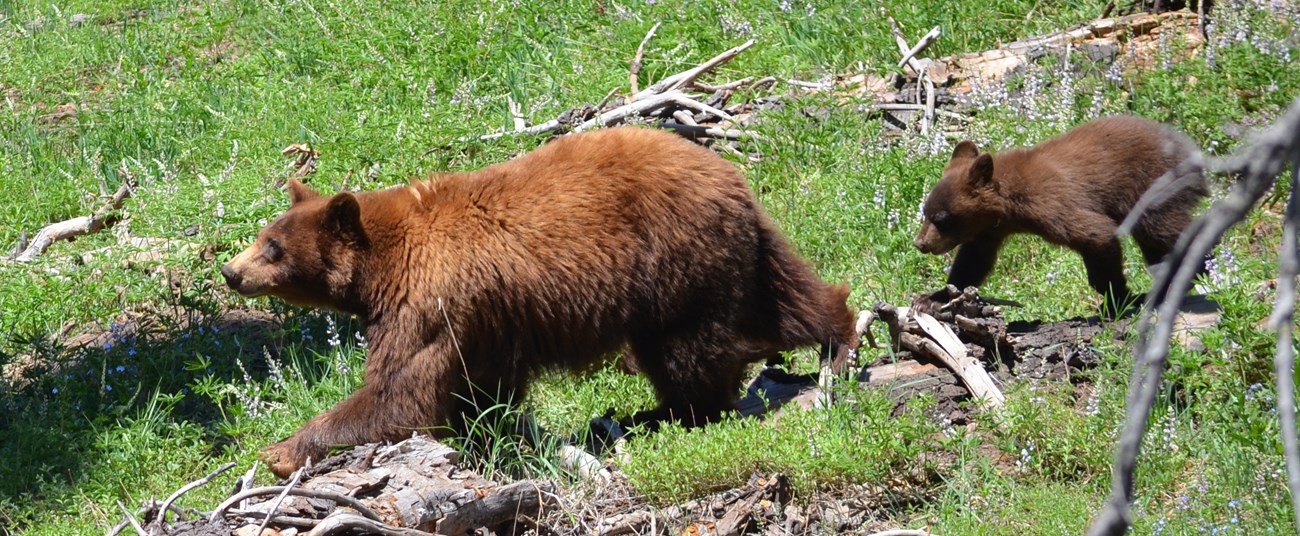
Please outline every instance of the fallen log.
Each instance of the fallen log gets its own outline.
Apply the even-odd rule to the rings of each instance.
[[[74,218],[51,224],[41,229],[22,253],[13,258],[14,262],[28,263],[33,261],[42,254],[55,242],[97,232],[105,228],[110,218],[116,211],[121,209],[124,203],[133,193],[135,186],[133,180],[127,178],[103,206],[90,215]]]
[[[552,482],[527,480],[501,485],[456,465],[460,457],[454,449],[425,436],[417,435],[394,445],[362,445],[294,475],[302,480],[285,486],[244,487],[199,521],[184,522],[169,527],[159,518],[153,526],[167,533],[187,533],[197,527],[222,527],[226,534],[259,534],[262,530],[311,529],[307,534],[320,535],[356,532],[406,536],[431,533],[458,535],[478,531],[513,531],[511,527],[541,516],[556,500],[557,487]]]

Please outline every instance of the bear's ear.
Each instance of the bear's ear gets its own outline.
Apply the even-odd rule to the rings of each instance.
[[[987,187],[994,186],[993,171],[993,161],[990,154],[987,153],[977,156],[968,171],[968,175],[971,185],[978,187]]]
[[[364,238],[359,204],[354,194],[343,192],[332,197],[327,205],[325,217],[325,224],[328,229],[342,237],[350,237],[354,239]]]
[[[976,158],[979,154],[978,147],[972,141],[964,140],[955,147],[952,157],[953,159],[970,158]]]
[[[319,197],[319,193],[295,179],[290,179],[287,185],[287,189],[290,195],[291,205],[296,205],[304,201]]]

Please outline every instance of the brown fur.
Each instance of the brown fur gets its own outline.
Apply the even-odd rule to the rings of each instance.
[[[999,249],[1008,235],[1027,232],[1077,251],[1083,258],[1091,287],[1104,296],[1112,296],[1103,308],[1109,317],[1132,300],[1123,271],[1121,245],[1116,234],[1118,226],[1153,182],[1170,170],[1190,179],[1161,203],[1148,209],[1132,232],[1148,265],[1159,263],[1172,248],[1180,233],[1190,222],[1198,202],[1208,191],[1198,172],[1185,165],[1190,140],[1158,123],[1136,117],[1119,116],[1095,120],[1033,147],[981,154],[969,140],[958,144],[942,178],[929,195],[923,207],[924,222],[914,245],[923,252],[941,254],[959,246],[947,283],[960,288],[981,284],[992,270]],[[943,290],[932,297],[937,301],[947,297]]]
[[[294,303],[335,308],[364,318],[370,347],[364,388],[263,453],[277,475],[286,475],[309,459],[321,459],[330,446],[398,439],[420,429],[452,424],[469,401],[485,396],[519,400],[537,371],[553,368],[581,371],[621,348],[654,385],[662,406],[634,417],[642,423],[672,417],[693,425],[712,421],[730,407],[746,365],[799,346],[818,344],[840,369],[856,344],[846,285],[831,286],[817,277],[811,264],[800,258],[763,211],[737,168],[708,150],[662,131],[621,128],[565,137],[520,158],[473,172],[450,174],[380,191],[322,197],[301,184],[291,183],[292,207],[260,233],[256,242],[221,269],[230,286],[246,296],[273,295]]]

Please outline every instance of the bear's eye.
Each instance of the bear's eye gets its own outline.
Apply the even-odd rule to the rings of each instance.
[[[283,250],[277,239],[269,239],[267,242],[263,250],[263,254],[267,261],[273,263],[278,261],[283,255]]]

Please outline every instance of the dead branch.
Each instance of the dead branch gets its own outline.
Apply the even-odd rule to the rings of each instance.
[[[489,496],[460,506],[436,521],[438,534],[454,535],[467,534],[477,527],[493,527],[512,520],[522,514],[537,517],[543,507],[554,503],[556,495],[556,486],[551,482],[519,481],[498,488]]]
[[[322,536],[358,532],[366,534],[377,534],[383,536],[428,536],[432,533],[414,529],[395,527],[354,514],[345,512],[338,512],[327,517],[308,532],[306,536]]]
[[[890,15],[886,15],[902,57],[898,64],[900,68],[904,65],[910,66],[917,74],[921,83],[918,87],[918,104],[920,99],[920,89],[924,87],[925,95],[925,106],[921,124],[921,135],[927,135],[933,123],[936,98],[936,88],[926,68],[927,61],[923,62],[914,56],[923,50],[941,34],[941,28],[937,26],[928,33],[913,47],[909,47],[905,35],[896,20]]]
[[[638,76],[642,66],[642,62],[646,45],[654,36],[661,23],[655,23],[646,35],[638,47],[631,62],[629,70],[630,93],[633,95],[632,100],[635,100],[635,97],[638,92]]]
[[[572,445],[563,445],[558,450],[557,455],[561,467],[577,475],[584,480],[595,481],[605,483],[611,481],[614,477],[614,471],[599,459],[579,447]]]
[[[751,39],[740,45],[728,50],[693,68],[668,77],[646,89],[634,94],[629,100],[635,101],[645,98],[651,95],[658,94],[684,87],[694,82],[700,75],[728,62],[741,53],[754,45],[755,41]]]
[[[1278,287],[1275,307],[1270,319],[1270,324],[1278,333],[1275,357],[1275,364],[1279,421],[1286,462],[1287,480],[1291,495],[1296,526],[1300,531],[1300,441],[1297,437],[1295,378],[1295,359],[1293,341],[1294,319],[1297,297],[1296,280],[1300,267],[1300,243],[1298,237],[1300,222],[1300,200],[1296,191],[1300,186],[1300,154],[1294,154],[1292,160],[1291,192],[1287,207],[1280,253]]]
[[[527,129],[527,122],[522,112],[520,105],[508,94],[506,95],[508,110],[511,116],[516,131],[521,131]]]
[[[287,491],[289,495],[324,499],[334,501],[354,509],[370,519],[380,520],[379,516],[364,504],[354,498],[337,493],[312,489],[296,488],[285,486],[267,486],[242,491],[232,496],[218,506],[209,517],[210,522],[220,518],[232,506],[240,501],[252,497],[274,495]]]
[[[1210,160],[1210,171],[1240,178],[1227,197],[1217,202],[1182,234],[1168,258],[1176,261],[1158,274],[1140,320],[1138,344],[1134,351],[1135,365],[1130,379],[1126,420],[1120,436],[1113,472],[1111,495],[1094,520],[1087,534],[1118,536],[1126,533],[1130,524],[1129,506],[1133,497],[1136,462],[1154,403],[1161,386],[1177,311],[1201,267],[1202,260],[1221,240],[1228,229],[1244,220],[1251,209],[1274,186],[1287,163],[1300,166],[1300,99],[1297,99],[1276,123],[1226,160]],[[1284,383],[1291,382],[1292,352],[1279,349],[1274,361],[1279,373],[1278,411],[1282,424],[1284,449],[1296,523],[1300,528],[1300,447],[1296,442],[1294,395],[1288,388],[1286,402],[1282,401]],[[1288,327],[1279,330],[1279,345],[1290,338],[1290,318],[1293,313],[1295,293],[1282,291],[1280,282],[1274,318],[1287,317]],[[1291,234],[1284,242],[1280,271],[1294,275],[1295,235]],[[1290,207],[1297,202],[1293,188],[1286,223],[1294,230],[1297,215]],[[1156,296],[1165,296],[1158,304],[1154,302]]]
[[[291,180],[304,181],[305,177],[316,171],[319,152],[308,143],[299,144],[291,144],[282,150],[281,154],[287,156],[295,156],[294,169],[288,176],[277,179],[273,184],[274,188],[281,189]]]
[[[926,313],[915,313],[915,322],[938,344],[940,351],[936,356],[954,371],[977,399],[991,408],[1005,405],[1005,398],[981,363],[969,356],[964,345],[950,328],[942,324]]]
[[[595,107],[595,109],[599,110],[604,108],[613,98],[617,93],[619,88],[615,87],[608,92],[597,104]]]
[[[15,258],[14,262],[30,263],[46,251],[55,242],[97,232],[104,228],[110,215],[121,208],[127,198],[131,197],[135,186],[133,179],[128,178],[111,197],[108,202],[89,216],[78,217],[48,225],[40,230],[25,250]]]
[[[606,112],[597,113],[595,117],[584,122],[573,129],[576,133],[594,128],[608,126],[621,122],[629,117],[644,114],[661,108],[671,103],[676,103],[678,98],[685,98],[685,94],[676,90],[653,95],[646,98],[635,99],[629,103]]]
[[[672,100],[677,104],[684,107],[710,114],[718,118],[726,120],[732,119],[732,116],[726,112],[713,107],[690,98],[682,94],[682,96]]]
[[[720,91],[731,91],[747,85],[753,81],[753,77],[746,77],[739,80],[716,86],[706,84],[696,81],[691,84],[692,88],[711,93],[716,93]],[[772,77],[768,77],[763,80],[770,79],[774,81]]]
[[[869,536],[939,536],[926,530],[910,529],[893,529],[870,534]]]
[[[895,308],[887,305],[878,305],[875,309],[875,316],[884,322],[888,328],[894,347],[943,364],[957,376],[977,400],[981,400],[985,408],[996,408],[1005,404],[1005,398],[981,363],[969,355],[964,344],[952,330],[927,313],[911,311],[908,307]],[[959,313],[995,313],[996,310],[978,302],[977,296],[973,291],[956,293],[956,297],[939,309],[944,317],[956,322],[955,318],[965,318]],[[996,340],[996,336],[989,343],[995,347],[1004,342]],[[988,332],[984,331],[983,336],[988,337]]]
[[[117,505],[122,512],[130,526],[132,526],[139,536],[148,536],[148,535],[136,519],[134,515],[120,500],[116,501]]]
[[[266,516],[254,534],[260,535],[275,516],[281,505],[290,492],[299,482],[306,467],[302,467],[295,471],[287,484],[271,506],[266,512]]]
[[[219,475],[227,471],[235,466],[236,462],[229,462],[208,474],[204,477],[189,483],[176,491],[164,500],[160,507],[157,516],[152,524],[160,527],[165,523],[166,512],[170,509],[172,504],[182,496],[192,490],[209,483]]]
[[[931,31],[926,34],[918,41],[916,45],[904,51],[902,59],[897,63],[897,67],[901,68],[911,62],[915,56],[932,44],[941,34],[941,27],[935,26]]]

